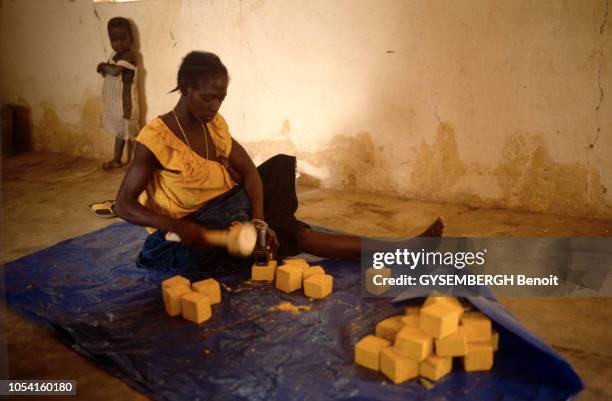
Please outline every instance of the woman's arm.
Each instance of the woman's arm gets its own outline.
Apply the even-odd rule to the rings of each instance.
[[[196,223],[186,220],[172,218],[154,213],[140,204],[138,198],[152,178],[155,170],[161,168],[160,163],[152,152],[140,143],[136,143],[134,159],[124,178],[116,198],[115,213],[120,217],[129,222],[137,225],[153,227],[167,231],[175,232],[187,246],[204,247],[211,246],[205,238],[205,229]]]
[[[264,214],[263,187],[260,175],[251,158],[240,144],[232,138],[232,146],[229,158],[230,167],[236,170],[242,176],[242,182],[250,200],[252,217],[254,219],[264,219]]]
[[[241,176],[243,184],[249,198],[251,205],[251,209],[252,219],[264,220],[264,210],[263,185],[258,171],[249,155],[238,142],[232,139],[232,149],[229,156],[229,168],[235,169],[237,173]],[[274,257],[280,245],[275,232],[268,226],[267,239],[268,247],[271,254],[270,258]]]

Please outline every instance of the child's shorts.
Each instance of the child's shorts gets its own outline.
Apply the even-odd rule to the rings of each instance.
[[[123,116],[111,115],[106,113],[102,115],[101,122],[102,128],[106,131],[113,134],[117,138],[125,140],[129,139],[133,139],[139,134],[139,124],[137,119],[133,118],[128,120],[123,118]]]

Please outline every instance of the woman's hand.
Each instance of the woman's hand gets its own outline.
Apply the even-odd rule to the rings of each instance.
[[[266,238],[267,250],[269,255],[269,259],[271,260],[275,258],[277,254],[280,244],[277,237],[275,232],[269,227],[268,226]]]
[[[206,229],[197,223],[187,220],[180,219],[174,222],[170,231],[176,233],[180,238],[182,243],[187,247],[200,248],[207,248],[212,247],[206,237]]]

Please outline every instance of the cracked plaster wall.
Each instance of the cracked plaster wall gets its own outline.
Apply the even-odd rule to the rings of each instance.
[[[166,92],[173,88],[180,57],[193,48],[218,52],[232,73],[229,95],[222,109],[235,137],[244,144],[257,162],[278,152],[297,154],[301,171],[314,183],[328,187],[396,194],[410,198],[612,219],[612,112],[610,70],[611,41],[608,0],[426,1],[281,1],[247,0],[243,1],[149,0],[124,4],[95,4],[90,0],[2,0],[1,5],[1,57],[0,100],[28,105],[32,110],[35,147],[97,158],[109,157],[113,140],[98,128],[101,82],[94,68],[110,51],[104,23],[116,14],[132,18],[138,29],[147,114],[145,120],[168,110],[178,98]]]

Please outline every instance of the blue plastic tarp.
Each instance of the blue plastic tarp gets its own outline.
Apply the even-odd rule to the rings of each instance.
[[[403,308],[390,304],[387,300],[362,298],[360,291],[360,270],[358,262],[324,260],[319,262],[334,278],[334,294],[326,299],[313,301],[300,293],[284,294],[269,284],[248,282],[250,265],[231,263],[189,278],[195,280],[211,276],[222,282],[223,303],[213,306],[213,318],[200,326],[165,313],[159,284],[170,274],[139,268],[134,261],[145,237],[143,229],[124,223],[117,224],[67,241],[7,264],[5,270],[7,303],[18,312],[47,326],[76,351],[87,356],[154,400],[441,400],[569,400],[582,389],[582,383],[569,364],[551,348],[531,334],[498,303],[487,299],[470,299],[474,305],[493,319],[500,336],[500,345],[492,372],[464,373],[458,364],[452,373],[428,391],[414,380],[394,386],[381,375],[353,364],[354,344],[362,337],[373,332],[377,322],[390,315],[402,313]],[[280,311],[276,307],[283,302],[309,307],[296,313]]]

